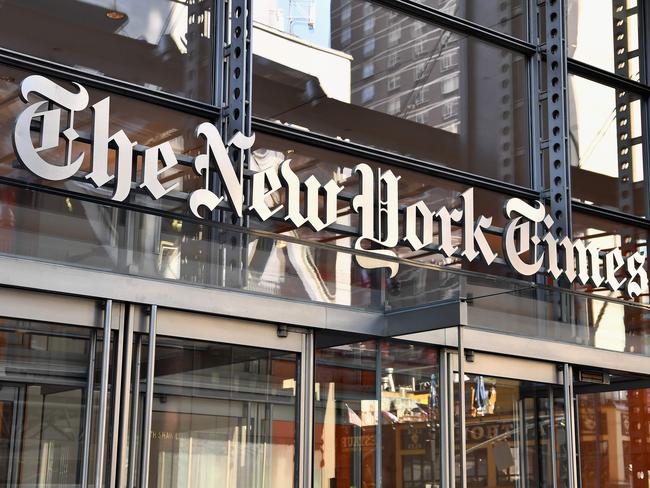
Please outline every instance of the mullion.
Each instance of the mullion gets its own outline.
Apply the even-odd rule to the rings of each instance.
[[[437,163],[421,160],[362,144],[343,141],[334,137],[306,131],[286,126],[282,124],[253,116],[252,126],[255,132],[267,134],[309,146],[316,147],[366,159],[378,163],[383,163],[417,172],[424,175],[437,177],[441,179],[496,192],[509,196],[532,200],[539,200],[539,192],[530,188],[471,173]]]
[[[537,46],[529,42],[485,27],[468,20],[445,13],[428,6],[422,4],[416,3],[411,0],[371,0],[372,2],[383,6],[395,11],[399,11],[415,19],[429,23],[433,23],[437,26],[462,34],[470,36],[528,56],[531,56],[537,52]]]
[[[568,57],[567,62],[569,74],[573,74],[613,88],[632,92],[640,96],[645,97],[650,96],[650,86],[629,79],[605,70]]]

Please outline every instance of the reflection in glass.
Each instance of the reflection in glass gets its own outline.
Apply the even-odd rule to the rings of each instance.
[[[629,382],[635,378],[613,377],[611,385],[582,384],[575,387],[577,395],[579,470],[582,486],[593,488],[602,488],[614,486],[625,488],[647,486],[647,479],[650,468],[648,433],[650,426],[650,388],[626,389],[624,385],[616,387],[616,382],[625,380]],[[647,378],[642,382],[647,384]]]
[[[432,212],[444,207],[450,209],[461,208],[462,202],[459,195],[468,190],[466,186],[413,171],[375,162],[341,153],[317,148],[285,139],[258,134],[251,158],[251,168],[257,171],[277,168],[286,160],[291,160],[291,167],[303,182],[313,174],[323,184],[333,178],[343,190],[339,203],[337,223],[339,227],[349,229],[350,233],[330,231],[313,232],[306,226],[296,229],[289,229],[284,218],[286,210],[286,194],[281,190],[266,199],[271,206],[284,205],[274,217],[262,223],[255,220],[250,224],[256,228],[305,240],[329,243],[352,249],[356,239],[350,235],[358,232],[359,215],[350,208],[350,197],[358,193],[360,179],[354,169],[357,164],[367,164],[375,170],[392,171],[399,176],[399,204],[404,207],[422,200]],[[502,275],[512,274],[511,270],[496,263],[489,266],[476,260],[471,263],[455,256],[447,258],[431,247],[415,251],[403,244],[395,250],[400,258],[417,260],[422,263],[458,267],[468,270],[481,271]],[[502,210],[505,198],[498,193],[474,188],[474,205],[482,214],[493,216],[492,226],[503,227],[506,222]],[[493,250],[501,249],[500,237],[494,233],[486,233],[486,238]],[[462,237],[460,225],[453,225],[453,245],[459,245]],[[283,251],[287,256],[276,265],[281,269],[296,260],[290,255]],[[427,289],[421,284],[422,288],[411,295],[404,286],[401,292],[402,297],[419,296]],[[440,236],[439,225],[433,225],[433,242],[438,244]],[[368,275],[361,280],[367,282],[375,278],[365,270],[357,269],[359,273]],[[391,292],[400,293],[398,284],[388,284]],[[402,268],[404,275],[402,281],[405,286],[408,279],[406,268]],[[330,269],[339,269],[335,263],[331,263]],[[403,227],[403,212],[398,219]],[[436,291],[433,285],[428,291]]]
[[[336,1],[330,3],[316,1],[303,18],[297,10],[285,10],[272,1],[254,3],[255,32],[253,105],[256,115],[289,124],[295,127],[365,144],[521,185],[529,184],[528,123],[526,65],[524,56],[413,19],[396,11],[361,0]]]
[[[591,65],[637,81],[640,81],[640,59],[645,53],[639,51],[640,46],[639,39],[639,20],[637,0],[567,0],[567,40],[568,56]]]
[[[84,458],[82,449],[84,436],[83,430],[90,345],[90,332],[82,328],[68,327],[34,323],[0,318],[0,485],[13,487],[52,486],[81,487],[81,466],[84,461],[93,462]]]
[[[315,387],[314,428],[314,488],[326,488],[371,487],[376,485],[375,471],[376,429],[378,416],[376,382],[376,362],[377,344],[374,340],[341,345],[334,345],[316,350],[314,375]]]
[[[296,425],[296,397],[299,387],[296,374],[297,354],[222,344],[160,338],[156,346],[156,354],[149,476],[150,487],[171,488],[194,486],[221,486],[225,488],[288,488],[293,487]],[[143,378],[141,392],[145,390]],[[142,377],[147,373],[143,366]]]
[[[350,342],[354,338],[322,335],[316,337],[314,436],[314,488],[378,487],[377,455],[381,457],[381,486],[388,488],[419,488],[440,485],[440,424],[438,350],[434,347],[387,340],[379,341]],[[381,428],[381,453],[376,452],[378,428]]]
[[[467,485],[471,487],[542,487],[567,486],[566,469],[556,469],[557,485],[554,484],[553,458],[556,457],[556,468],[565,463],[561,458],[566,454],[563,404],[554,400],[554,396],[561,398],[562,393],[559,388],[554,391],[552,386],[528,381],[500,378],[467,373],[465,380],[466,406],[466,431]],[[458,461],[456,468],[459,474]]]
[[[521,0],[415,0],[416,2],[436,9],[448,14],[460,17],[471,21],[493,30],[520,38],[526,38],[526,11],[527,5],[525,1]]]
[[[204,0],[188,3],[165,0],[58,0],[55,9],[49,2],[42,0],[33,1],[9,0],[0,4],[0,43],[3,47],[74,67],[85,71],[131,82],[156,90],[165,91],[210,103],[212,90],[212,2]]]
[[[644,183],[643,158],[643,146],[641,140],[641,102],[638,96],[623,90],[617,90],[574,75],[569,75],[570,114],[570,154],[572,174],[572,196],[585,202],[612,208],[642,216],[646,215],[646,197]]]
[[[204,143],[193,134],[197,126],[204,120],[172,110],[118,95],[110,94],[109,135],[124,130],[129,140],[143,147],[151,147],[168,142],[176,155],[192,157],[204,150]],[[108,199],[112,197],[114,190],[114,180],[97,189],[84,177],[91,170],[90,163],[92,151],[90,144],[74,141],[72,145],[73,154],[84,153],[84,161],[80,170],[73,178],[59,182],[48,181],[36,177],[17,161],[12,142],[13,129],[17,116],[29,105],[20,100],[20,83],[33,73],[0,64],[0,97],[4,102],[0,108],[0,176],[22,181],[46,185]],[[168,194],[164,200],[153,201],[146,191],[138,188],[142,180],[142,155],[135,158],[132,179],[134,183],[131,195],[132,202],[188,214],[187,194],[203,184],[187,161],[165,171],[160,178],[166,186],[177,185],[176,189]],[[90,134],[93,126],[91,107],[75,113],[74,128],[81,134]],[[59,146],[41,153],[42,157],[53,164],[64,164],[66,151],[65,140],[61,136]],[[106,92],[89,88],[90,106],[109,96]],[[112,149],[108,151],[108,174],[115,175],[116,151]],[[73,84],[57,79],[52,80],[71,92],[76,90]],[[35,126],[31,132],[35,139],[41,134]],[[63,127],[67,127],[67,115],[62,113]],[[29,102],[34,102],[39,97],[32,95]]]
[[[385,341],[381,343],[381,368],[382,372],[381,411],[382,437],[382,486],[388,488],[416,488],[439,485],[441,461],[440,424],[438,349],[430,346]]]

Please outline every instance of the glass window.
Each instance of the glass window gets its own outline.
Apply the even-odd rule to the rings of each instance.
[[[375,46],[375,39],[373,38],[368,38],[364,41],[363,48],[363,54],[365,57],[369,57],[373,55],[374,54]]]
[[[364,31],[365,33],[369,33],[374,29],[375,21],[374,17],[373,16],[369,16],[364,22]]]
[[[11,0],[0,3],[0,46],[90,72],[128,81],[156,90],[164,91],[211,103],[212,94],[213,52],[212,25],[212,1],[193,2],[191,9],[186,3],[169,0],[146,0],[134,2],[125,0],[83,0],[58,3],[55,8],[46,2],[30,2],[19,0]]]
[[[459,86],[459,78],[457,73],[449,77],[443,79],[441,85],[441,89],[442,93],[446,95],[458,90]]]
[[[150,486],[176,488],[191,486],[205,486],[291,488],[294,484],[296,448],[296,396],[299,391],[296,354],[232,345],[166,338],[159,338],[156,345],[156,356],[149,470]],[[141,357],[148,357],[144,350]]]
[[[84,431],[84,418],[87,405],[87,385],[91,345],[91,329],[0,318],[0,485],[13,487],[52,486],[81,487],[81,466],[84,461],[94,465],[94,459],[84,458],[83,445],[85,436],[91,434]],[[89,454],[96,452],[96,441],[92,440]],[[96,425],[97,405],[93,409],[94,425]],[[101,353],[97,357],[97,366],[101,365]]]
[[[624,212],[642,216],[646,215],[646,205],[645,178],[643,168],[643,145],[641,141],[641,102],[638,96],[625,90],[619,90],[573,75],[569,75],[569,92],[570,124],[569,141],[571,166],[572,196],[584,202],[617,209]]]
[[[363,65],[363,78],[367,78],[373,75],[374,73],[374,64],[373,62],[369,62]]]
[[[381,341],[381,393],[382,457],[382,485],[403,488],[415,488],[440,485],[440,399],[439,390],[440,384],[438,351],[436,347],[388,341]]]
[[[201,187],[202,181],[189,164],[179,164],[165,171],[166,186],[177,184],[176,189],[160,200],[153,201],[146,191],[138,187],[142,177],[142,146],[150,147],[168,142],[176,155],[193,156],[205,150],[205,143],[195,136],[195,129],[204,120],[159,106],[89,88],[89,105],[95,104],[110,95],[109,136],[123,129],[130,141],[140,144],[132,177],[133,186],[129,198],[129,202],[186,214],[191,213],[186,202],[187,193]],[[115,179],[97,189],[85,177],[91,170],[90,164],[92,149],[89,144],[75,140],[72,144],[72,155],[84,153],[84,162],[75,176],[63,181],[48,181],[35,177],[17,160],[12,142],[13,127],[17,117],[28,105],[20,99],[20,83],[32,73],[0,64],[0,96],[5,102],[0,108],[0,176],[7,178],[50,186],[76,193],[80,193],[110,199],[115,191]],[[82,134],[92,133],[93,128],[92,109],[88,108],[75,113],[73,128]],[[66,141],[61,137],[58,146],[41,153],[42,157],[55,164],[64,164],[66,156]],[[108,151],[108,174],[115,175],[117,150],[112,149]],[[70,82],[51,79],[67,90],[77,90]],[[67,125],[67,115],[62,115],[63,127]],[[39,131],[33,126],[33,137],[38,137]],[[33,95],[29,97],[31,104],[37,97]]]
[[[352,487],[375,486],[375,460],[377,420],[379,416],[375,375],[376,369],[377,343],[373,341],[366,341],[337,346],[318,348],[315,353],[315,368],[314,372],[315,392],[314,419],[314,485],[322,487]]]
[[[251,163],[251,169],[277,167],[288,158],[301,183],[313,174],[322,184],[334,177],[345,195],[357,194],[360,180],[352,168],[361,163],[368,164],[375,172],[392,170],[399,178],[399,206],[404,207],[422,200],[428,208],[435,211],[443,207],[450,209],[459,208],[462,202],[459,197],[468,187],[439,178],[432,177],[421,173],[306,145],[258,133]],[[314,260],[316,265],[309,273],[323,278],[326,282],[336,277],[334,284],[324,283],[332,295],[344,296],[346,283],[350,283],[355,294],[361,292],[353,288],[361,282],[374,289],[373,281],[377,276],[355,266],[351,268],[351,274],[342,274],[343,262],[328,260],[335,256],[324,256],[322,260]],[[432,249],[421,249],[415,252],[404,244],[394,250],[399,257],[439,266],[448,266],[506,276],[514,276],[512,269],[503,264],[495,262],[488,266],[476,259],[471,263],[456,256],[448,258]],[[294,231],[287,229],[282,209],[276,217],[263,222],[251,218],[251,225],[255,228],[268,232],[285,234],[306,241],[325,242],[346,248],[354,248],[356,239],[348,233],[329,231],[314,232],[305,225]],[[389,286],[391,298],[398,301],[416,297],[420,299],[430,293],[437,293],[443,285],[433,275],[430,280],[407,266],[400,266],[400,270]],[[474,205],[476,212],[493,217],[492,226],[503,227],[506,222],[502,209],[506,198],[498,193],[474,188]],[[282,257],[278,262],[275,249],[269,256],[261,254],[259,267],[263,268],[266,261],[281,275],[289,271],[296,263],[291,254],[282,248]],[[349,200],[339,199],[337,224],[355,233],[359,224],[359,214],[350,211]],[[485,236],[491,248],[500,254],[501,244],[500,235],[486,231]],[[459,245],[462,238],[461,226],[452,226],[452,238],[453,245]],[[280,192],[272,198],[276,204],[286,205],[286,193]],[[438,224],[433,226],[433,245],[439,244],[440,232]],[[399,219],[399,228],[403,228],[404,223],[402,215]],[[422,111],[422,117],[427,117],[427,113]],[[353,293],[353,301],[358,300]]]
[[[605,251],[615,248],[620,248],[624,257],[637,252],[647,256],[648,250],[648,231],[642,228],[629,225],[585,214],[577,211],[573,211],[572,218],[573,238],[579,238],[584,239],[586,244],[594,242],[601,250]],[[618,348],[621,343],[629,351],[639,350],[639,344],[643,342],[640,337],[635,338],[633,333],[629,336],[627,330],[642,330],[650,326],[650,322],[636,308],[628,307],[619,307],[616,312],[610,310],[602,319],[611,319],[611,326],[616,332],[615,336],[600,336],[596,334],[597,347],[609,348],[608,346]],[[611,297],[626,298],[623,288],[615,293],[609,291],[604,286],[600,288],[586,287],[585,291],[601,294]],[[648,303],[648,295],[642,295],[634,300],[644,303]],[[646,261],[643,266],[648,270],[648,262]],[[637,345],[637,339],[641,342]]]
[[[415,0],[416,2],[441,11],[447,14],[463,18],[493,30],[523,39],[527,37],[526,27],[527,23],[527,2],[523,0]]]
[[[351,3],[347,3],[342,6],[341,11],[341,20],[344,21],[348,21],[351,16]]]
[[[397,98],[389,101],[389,105],[387,109],[388,113],[395,114],[399,113],[401,106],[400,100],[401,99]]]
[[[399,60],[399,51],[393,51],[388,54],[387,59],[387,66],[388,68],[392,68],[396,66],[398,64]]]
[[[467,476],[467,486],[479,487],[556,486],[553,476],[557,476],[557,486],[566,486],[565,424],[561,389],[542,383],[474,374],[466,374],[464,379],[465,385],[465,404]],[[455,373],[456,388],[459,382],[458,373]],[[456,471],[460,468],[457,456]]]
[[[341,29],[341,43],[346,44],[350,42],[351,36],[351,29],[348,27]]]
[[[395,76],[391,76],[388,80],[388,89],[389,91],[394,90],[400,87],[400,75],[393,75]]]
[[[364,102],[368,102],[372,100],[375,92],[374,85],[370,85],[362,89],[361,98]]]
[[[332,338],[325,336],[316,336],[314,432],[314,487],[353,487],[375,486],[376,435],[378,423],[381,427],[382,486],[416,488],[440,485],[440,420],[438,352],[435,347],[389,341],[373,341],[355,342],[331,346]],[[377,370],[381,373],[379,392],[376,383]]]
[[[374,5],[375,30],[370,35],[363,31],[365,0],[352,0],[352,13],[349,21],[342,23],[339,15],[331,15],[325,6],[312,31],[294,31],[293,36],[275,35],[284,48],[271,55],[255,56],[253,71],[253,108],[255,115],[306,130],[341,138],[500,180],[525,186],[529,186],[528,95],[526,57],[418,20],[380,5]],[[377,68],[374,75],[375,93],[371,100],[364,88],[367,84],[362,67],[371,57]],[[441,107],[451,98],[458,99],[458,113],[454,120],[443,118]],[[392,77],[414,70],[417,64],[421,77],[402,76],[399,90],[391,93],[388,82]],[[388,112],[389,100],[396,96],[402,97],[402,110],[397,114]],[[350,44],[340,43],[340,31],[350,28]],[[400,34],[399,42],[391,46],[390,36]],[[417,114],[425,107],[429,109],[426,119]]]
[[[567,42],[568,56],[627,78],[640,81],[640,59],[644,54],[639,52],[640,45],[639,20],[638,9],[635,2],[607,0],[569,0],[567,18]]]
[[[646,482],[650,468],[650,459],[647,454],[647,439],[650,432],[650,388],[640,386],[646,385],[649,378],[633,375],[606,375],[612,384],[602,385],[584,383],[574,386],[577,402],[579,464],[578,468],[582,486],[597,488],[603,488],[615,485],[624,488],[632,488]],[[628,389],[634,382],[640,387],[635,389]]]
[[[458,50],[454,49],[447,52],[443,54],[441,61],[441,66],[443,71],[448,70],[458,65]]]

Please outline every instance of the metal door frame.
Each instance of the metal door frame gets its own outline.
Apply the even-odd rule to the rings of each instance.
[[[138,453],[135,431],[140,413],[139,396],[139,382],[141,362],[139,347],[125,348],[123,378],[128,378],[122,396],[123,406],[119,423],[120,427],[118,452],[123,456],[130,452],[129,465],[133,466],[139,456],[139,474],[137,486],[143,488],[149,487],[150,435],[153,406],[153,391],[156,341],[158,337],[172,337],[290,352],[297,354],[296,424],[295,487],[306,488],[311,486],[312,447],[311,442],[312,430],[311,419],[313,404],[312,386],[313,370],[313,335],[310,330],[180,310],[153,305],[129,304],[126,335],[128,341],[147,339],[149,344],[143,410],[143,425],[140,433],[142,442]],[[121,462],[122,468],[114,486],[132,487],[136,477],[133,469],[127,468],[126,463]],[[135,387],[131,400],[129,385]],[[130,412],[130,422],[125,417],[123,412]]]
[[[458,374],[461,379],[466,372],[485,374],[498,377],[543,383],[563,388],[564,410],[566,429],[568,488],[578,488],[577,472],[575,398],[573,390],[573,366],[567,363],[556,363],[541,359],[528,359],[500,354],[470,351],[465,349],[463,343],[463,327],[457,327],[457,344],[461,347],[443,349],[440,356],[441,396],[441,423],[443,427],[441,438],[441,446],[444,457],[442,463],[442,486],[451,488],[455,486],[467,487],[466,452],[467,441],[466,436],[465,415],[458,415],[459,422],[460,470],[461,479],[456,484],[455,475],[455,408],[454,375]],[[459,381],[459,411],[465,413],[465,381]],[[558,459],[554,456],[552,461],[553,483],[557,488]],[[555,409],[550,408],[551,416]],[[552,436],[555,431],[551,429]]]

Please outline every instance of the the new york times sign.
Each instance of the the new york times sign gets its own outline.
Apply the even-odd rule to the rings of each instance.
[[[21,83],[21,97],[28,105],[17,118],[13,134],[14,149],[20,162],[35,175],[46,180],[60,181],[70,178],[79,171],[85,156],[82,152],[73,158],[71,145],[79,136],[74,127],[75,113],[88,109],[92,110],[91,169],[85,176],[89,183],[101,187],[110,183],[114,189],[112,199],[119,202],[125,200],[132,189],[134,144],[122,129],[111,134],[109,130],[110,97],[89,105],[88,91],[76,83],[78,91],[70,91],[41,76],[29,76]],[[229,158],[229,146],[245,150],[252,146],[255,138],[239,133],[231,140],[224,143],[218,129],[210,123],[201,123],[196,129],[196,135],[205,141],[205,151],[193,159],[193,167],[205,185],[189,194],[188,204],[193,214],[200,219],[205,212],[201,209],[213,210],[224,201],[239,218],[247,213],[264,221],[281,212],[285,221],[298,228],[306,225],[319,232],[336,223],[339,194],[344,190],[333,178],[323,184],[313,175],[302,182],[292,169],[290,160],[252,175],[250,205],[245,205],[242,174]],[[460,256],[470,262],[480,257],[489,265],[499,256],[489,245],[483,232],[491,225],[492,217],[480,215],[474,207],[473,188],[460,195],[461,208],[430,209],[422,200],[409,205],[400,219],[399,196],[399,177],[391,171],[376,171],[366,164],[359,164],[353,169],[359,180],[358,192],[351,200],[351,211],[359,214],[358,235],[355,242],[355,249],[371,249],[379,256],[395,255],[393,248],[404,244],[415,250],[433,246],[445,257]],[[648,285],[644,253],[638,252],[625,257],[619,248],[604,251],[581,240],[557,239],[551,231],[553,222],[542,203],[512,198],[504,206],[505,215],[509,220],[504,230],[501,253],[509,265],[524,277],[544,272],[556,279],[564,278],[569,281],[622,290],[633,298],[646,290]],[[179,164],[170,144],[166,142],[144,150],[142,177],[138,184],[156,200],[177,189],[178,183],[163,184],[165,172]],[[396,274],[398,263],[369,257],[365,254],[356,256],[358,264],[365,267],[387,266]],[[65,161],[50,161],[42,157],[41,152],[66,144]],[[458,246],[452,243],[452,229],[455,225],[462,227],[462,239]],[[216,171],[220,181],[219,190],[210,187],[210,171]],[[276,204],[270,196],[277,192],[285,192],[284,204]],[[37,145],[32,136],[35,127],[41,127]],[[109,149],[115,151],[115,164],[109,164]],[[324,203],[319,205],[319,194]]]

